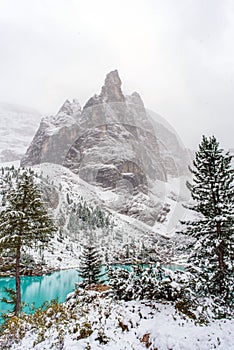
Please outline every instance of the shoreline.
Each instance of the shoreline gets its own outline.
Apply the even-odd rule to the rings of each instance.
[[[72,266],[70,267],[65,267],[57,268],[49,267],[42,272],[32,272],[31,274],[27,273],[20,274],[20,277],[37,277],[47,275],[51,275],[52,273],[66,270],[79,269],[79,266]],[[139,262],[131,261],[125,262],[121,261],[123,262],[113,262],[109,264],[110,266],[117,265],[123,266],[130,265],[155,265],[158,263],[156,262]],[[159,264],[162,266],[176,266],[181,268],[186,266],[185,265],[185,264],[170,262],[171,263]],[[12,273],[1,273],[0,271],[0,279],[9,277],[10,278],[15,278],[15,275]]]

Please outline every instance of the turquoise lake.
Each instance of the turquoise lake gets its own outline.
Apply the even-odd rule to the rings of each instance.
[[[22,301],[23,301],[30,305],[35,304],[36,308],[40,307],[46,301],[50,301],[57,298],[59,302],[65,302],[67,294],[75,290],[75,283],[81,281],[81,280],[76,269],[71,269],[69,270],[63,270],[55,272],[49,275],[37,276],[22,276],[21,281]],[[12,277],[4,277],[0,279],[0,300],[4,297],[8,297],[4,290],[5,287],[15,289],[15,279]],[[11,306],[7,305],[7,304],[0,301],[0,314],[8,312],[11,310]],[[23,310],[26,312],[30,312],[30,308],[26,305]],[[0,321],[1,324],[1,318]]]
[[[42,306],[45,301],[50,301],[57,298],[59,302],[64,302],[68,294],[75,290],[75,285],[77,282],[81,282],[77,269],[71,269],[67,270],[63,270],[54,272],[50,275],[36,276],[21,276],[21,283],[22,301],[28,304],[29,306],[26,306],[22,309],[27,313],[31,313],[30,309],[30,305],[34,304],[36,308]],[[12,307],[1,301],[3,297],[8,297],[4,290],[5,287],[15,290],[15,281],[14,277],[0,277],[0,325],[2,322],[1,314],[11,311]],[[127,270],[131,270],[131,265],[115,265],[112,267],[116,268],[120,267]],[[164,267],[174,270],[178,269],[183,270],[184,268],[180,266],[174,265]],[[144,267],[148,267],[145,264]]]

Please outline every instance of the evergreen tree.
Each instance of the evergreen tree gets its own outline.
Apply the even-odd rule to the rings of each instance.
[[[74,220],[76,226],[81,228],[84,229],[90,229],[91,231],[100,228],[104,229],[103,230],[108,228],[112,229],[113,222],[112,224],[111,217],[109,213],[107,214],[102,210],[98,207],[94,207],[94,208],[86,203],[87,202],[83,200],[81,196],[80,200],[77,205],[73,204],[72,212],[74,213],[73,222]]]
[[[156,267],[150,266],[147,269],[140,265],[132,266],[130,271],[123,268],[112,269],[110,268],[108,272],[109,280],[109,284],[113,291],[113,297],[119,300],[123,300],[127,301],[132,300],[141,300],[145,299],[149,300],[174,301],[182,298],[187,294],[186,285],[187,274],[178,270],[174,272],[168,269],[162,268],[158,263]]]
[[[98,250],[95,244],[93,243],[92,236],[90,236],[89,241],[84,245],[83,246],[83,250],[81,258],[80,263],[79,273],[83,280],[82,285],[85,286],[102,282],[102,277],[105,275],[101,273],[102,268],[102,264],[100,255]]]
[[[231,167],[231,157],[229,153],[223,154],[223,150],[219,148],[219,144],[214,136],[207,138],[204,135],[197,152],[193,166],[190,170],[193,175],[193,183],[187,183],[194,203],[190,208],[198,213],[198,220],[184,222],[186,229],[185,233],[193,238],[193,247],[192,252],[189,258],[189,264],[188,268],[194,277],[196,293],[201,296],[212,296],[224,301],[226,304],[230,304],[233,298],[234,274],[233,264],[234,240],[234,173]]]
[[[33,247],[37,248],[42,247],[47,243],[56,230],[52,220],[45,209],[40,190],[36,182],[36,174],[30,169],[9,169],[3,177],[2,179],[5,184],[2,188],[7,189],[3,191],[2,205],[0,212],[0,251],[6,251],[14,254],[15,264],[16,292],[16,298],[15,313],[18,314],[21,304],[20,271],[20,264],[22,248],[25,247]],[[11,187],[9,188],[9,183],[11,183]]]

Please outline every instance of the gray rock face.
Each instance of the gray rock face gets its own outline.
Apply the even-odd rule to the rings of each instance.
[[[117,70],[110,72],[106,77],[104,86],[102,87],[101,96],[100,94],[101,98],[102,101],[107,103],[116,102],[124,102],[125,98],[122,92],[121,87],[121,81],[119,77],[118,72]]]
[[[65,156],[70,146],[77,136],[78,128],[78,120],[81,113],[81,109],[77,100],[69,101],[67,99],[63,105],[55,116],[47,117],[43,118],[31,144],[21,162],[21,166],[33,165],[48,162],[62,164]]]
[[[63,165],[67,167],[86,181],[93,184],[97,183],[103,187],[115,189],[119,181],[124,179],[129,181],[129,185],[142,191],[147,193],[148,179],[152,181],[158,179],[162,181],[166,181],[166,174],[158,148],[157,139],[149,132],[133,125],[125,124],[104,124],[93,129],[89,129],[76,140],[68,152]]]

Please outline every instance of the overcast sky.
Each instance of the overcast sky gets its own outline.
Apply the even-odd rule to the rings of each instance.
[[[210,135],[214,133],[224,148],[234,147],[234,0],[77,0],[0,0],[0,102],[9,102],[35,108],[42,113],[55,113],[66,98],[78,98],[82,106],[95,93],[99,93],[107,73],[114,69],[118,69],[123,85],[123,92],[129,94],[135,90],[140,93],[146,106],[164,117],[177,131],[186,146],[196,148],[201,139],[202,134]]]

